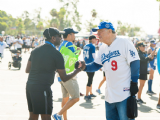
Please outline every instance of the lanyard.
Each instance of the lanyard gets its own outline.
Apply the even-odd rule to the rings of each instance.
[[[56,48],[55,45],[48,41],[46,41],[44,42],[51,45],[55,48]]]

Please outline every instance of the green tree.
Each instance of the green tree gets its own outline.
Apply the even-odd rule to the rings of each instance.
[[[36,27],[41,31],[44,27],[43,24],[43,22],[39,21],[39,22]]]
[[[94,28],[98,26],[94,24],[95,20],[97,17],[97,13],[95,9],[94,8],[91,12],[91,19],[86,21],[87,23],[86,24],[86,28],[89,33],[93,27]]]
[[[81,29],[80,24],[81,26],[80,18],[81,20],[81,17],[77,9],[77,5],[79,1],[80,0],[59,0],[59,3],[60,1],[63,5],[64,6],[60,8],[59,13],[56,9],[52,9],[50,13],[52,17],[51,24],[51,25],[55,27],[55,26],[59,26],[57,27],[61,30],[67,27],[73,27],[78,28],[76,29],[80,31]],[[57,23],[52,23],[55,22]]]
[[[116,31],[118,35],[128,35],[130,37],[136,36],[138,32],[142,31],[141,30],[141,28],[136,26],[132,27],[130,26],[132,25],[128,24],[124,23],[124,25],[121,21],[117,21],[118,25],[117,30]]]
[[[25,34],[25,28],[23,20],[20,18],[18,18],[16,23],[17,31],[18,29],[18,34]]]
[[[4,22],[0,22],[0,35],[1,33],[1,32],[6,30],[7,26],[8,25]]]

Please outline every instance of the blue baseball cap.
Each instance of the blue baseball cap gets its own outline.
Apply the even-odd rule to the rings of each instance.
[[[116,31],[115,30],[111,22],[108,22],[102,21],[97,28],[93,28],[92,31],[95,32],[100,29],[106,28],[107,29],[111,29],[112,31]]]
[[[73,28],[66,28],[62,31],[65,31],[66,36],[67,35],[71,33],[77,34],[78,32],[79,31],[74,31]]]

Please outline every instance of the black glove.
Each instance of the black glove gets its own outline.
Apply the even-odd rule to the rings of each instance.
[[[135,96],[136,93],[137,95],[138,89],[138,83],[133,82],[131,81],[130,91],[131,95],[131,96]]]
[[[75,69],[78,69],[79,63],[79,62],[78,60],[75,64]]]

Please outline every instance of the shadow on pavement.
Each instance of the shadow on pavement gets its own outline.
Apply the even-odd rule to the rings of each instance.
[[[158,97],[152,96],[149,97],[151,100],[158,101]]]
[[[95,107],[100,105],[101,104],[96,104],[95,106],[95,102],[93,105],[92,100],[89,100],[85,102],[80,104],[79,106],[83,107],[87,109],[95,109]]]
[[[139,111],[148,113],[149,111],[150,113],[153,109],[151,107],[143,105],[144,104],[140,104],[138,108]]]
[[[154,110],[155,111],[159,113],[160,113],[160,111],[156,109],[152,109],[152,108],[143,104],[140,104],[138,108],[139,111],[146,113],[148,113]],[[155,107],[156,107],[156,106],[155,105]]]
[[[105,98],[104,94],[102,97],[101,95],[101,99],[105,99]]]
[[[52,100],[55,102],[62,102],[62,98],[58,98],[58,100]]]

